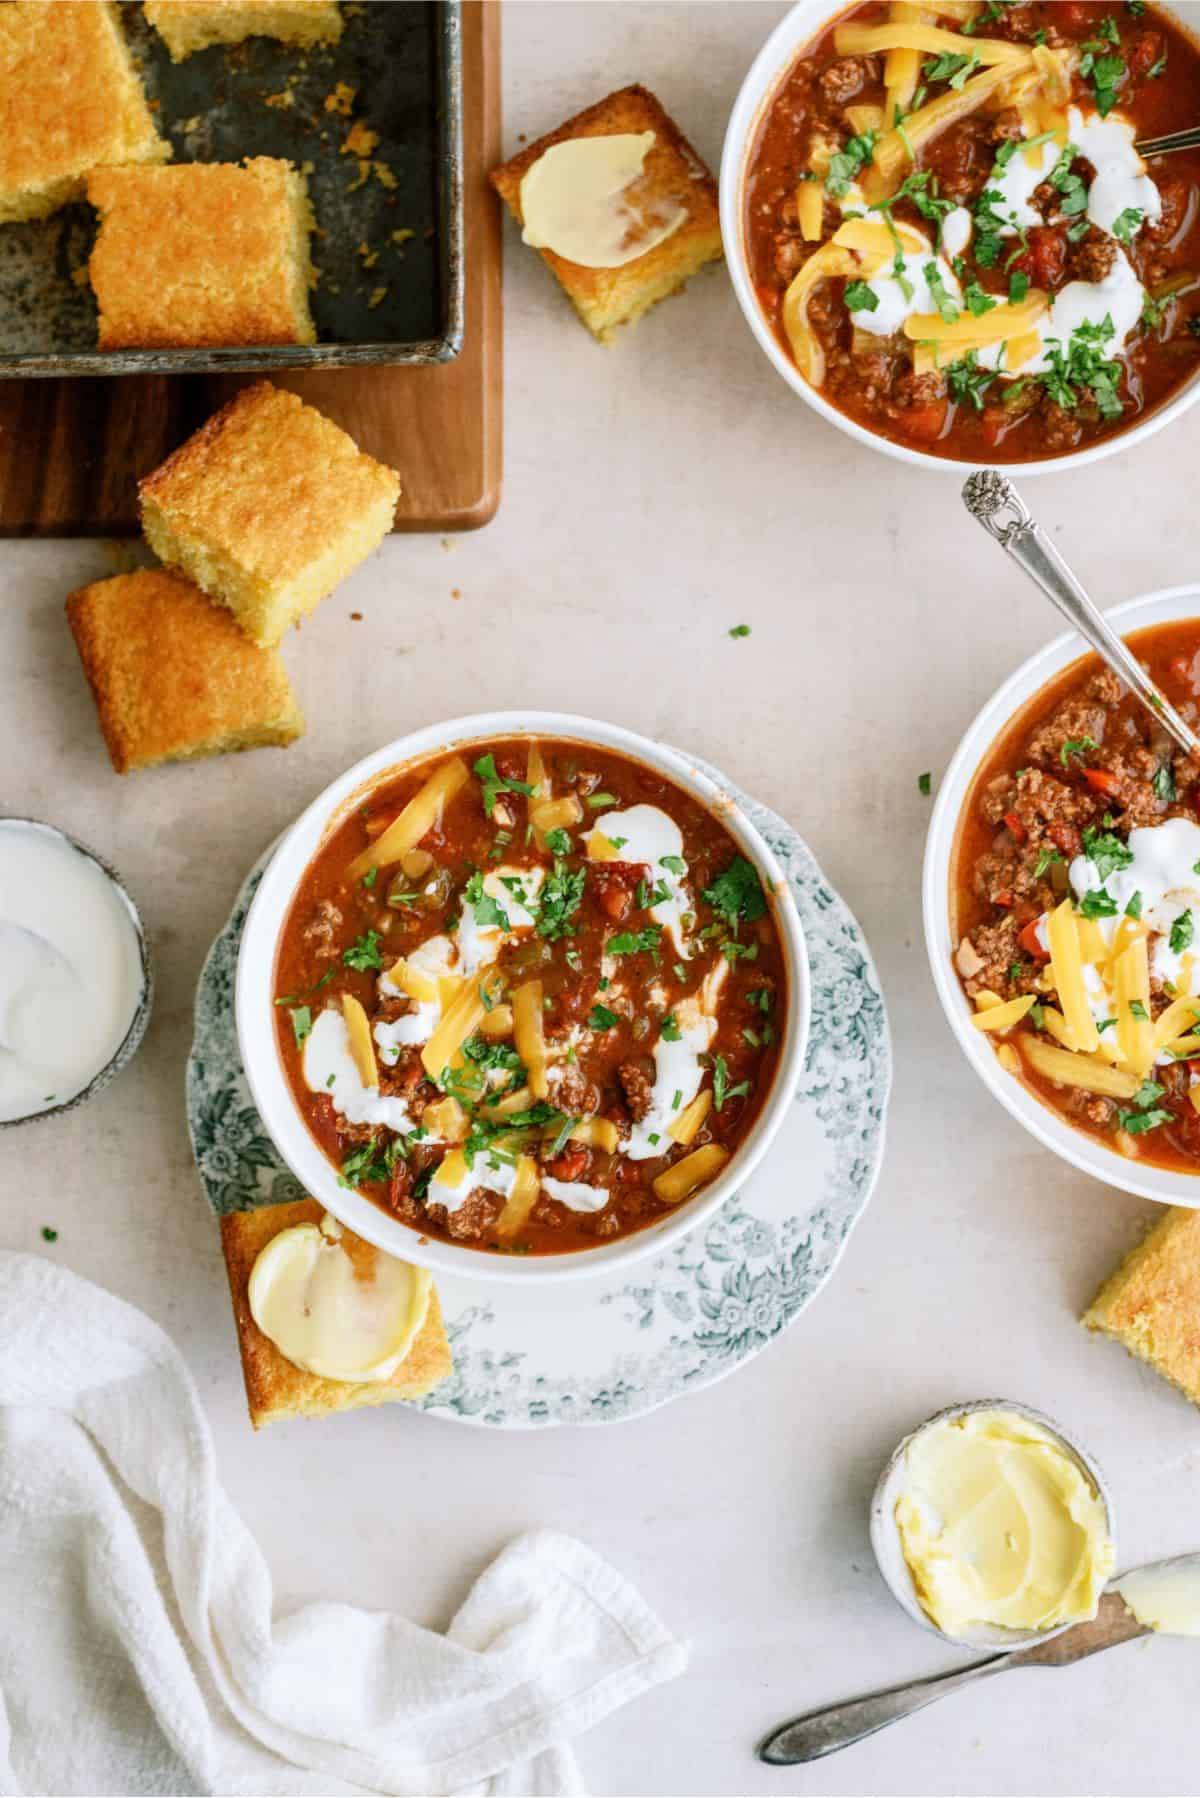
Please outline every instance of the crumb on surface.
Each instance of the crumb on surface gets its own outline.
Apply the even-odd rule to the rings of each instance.
[[[388,291],[388,286],[385,284],[374,288],[368,300],[368,308],[373,309],[379,306],[385,297]]]
[[[352,126],[340,148],[340,153],[365,158],[369,158],[380,142],[380,134],[366,125],[364,121],[358,119]]]
[[[347,117],[351,115],[357,92],[357,89],[349,84],[339,81],[331,92],[324,97],[324,110],[329,113],[336,113]]]

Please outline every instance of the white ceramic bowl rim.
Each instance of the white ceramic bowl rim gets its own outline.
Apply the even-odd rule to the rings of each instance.
[[[954,477],[975,464],[971,460],[937,456],[910,448],[868,430],[834,406],[803,378],[771,329],[755,291],[744,244],[744,193],[750,150],[766,106],[802,49],[849,5],[831,6],[828,0],[798,0],[771,33],[751,65],[735,101],[725,135],[719,177],[720,222],[726,262],[735,294],[754,337],[781,377],[814,411],[856,442],[908,465]],[[1086,449],[1011,465],[1020,478],[1081,468],[1133,447],[1158,432],[1200,400],[1199,369],[1175,395],[1136,424]],[[1186,31],[1195,25],[1176,0],[1158,0]]]
[[[870,1538],[880,1572],[890,1591],[910,1617],[934,1634],[961,1647],[1015,1647],[1050,1638],[1072,1625],[1063,1623],[1044,1630],[1013,1630],[984,1624],[959,1637],[940,1629],[921,1604],[904,1554],[895,1517],[895,1505],[904,1481],[904,1462],[911,1444],[925,1431],[949,1419],[981,1411],[1007,1411],[1039,1425],[1059,1441],[1091,1483],[1104,1506],[1108,1535],[1117,1550],[1115,1502],[1107,1478],[1092,1454],[1076,1436],[1055,1419],[1029,1405],[1003,1399],[985,1399],[945,1406],[911,1431],[899,1443],[882,1470],[872,1498],[870,1510]]]
[[[1078,1168],[1119,1189],[1168,1204],[1200,1208],[1200,1175],[1179,1174],[1125,1157],[1081,1129],[1070,1126],[1000,1066],[989,1043],[970,1023],[972,1010],[952,965],[949,894],[951,859],[958,821],[975,773],[998,736],[1026,702],[1072,662],[1090,654],[1087,645],[1073,632],[1064,633],[1028,659],[994,694],[967,729],[941,781],[929,825],[923,873],[923,908],[926,945],[938,997],[966,1058],[995,1097],[1039,1142]],[[1200,615],[1200,584],[1188,584],[1143,595],[1110,609],[1106,615],[1123,633]]]
[[[265,1129],[303,1187],[352,1230],[385,1251],[444,1273],[488,1281],[560,1280],[598,1275],[664,1249],[711,1217],[752,1173],[783,1121],[804,1062],[812,1000],[803,930],[787,881],[772,852],[732,798],[683,757],[620,726],[569,714],[507,711],[468,716],[425,727],[365,757],[327,787],[288,829],[266,868],[248,913],[239,953],[236,986],[237,1031],[244,1070]],[[790,980],[788,1016],[773,1085],[751,1131],[723,1174],[693,1200],[645,1229],[586,1250],[555,1256],[505,1257],[427,1237],[339,1182],[336,1171],[313,1139],[293,1097],[276,1047],[272,987],[278,933],[299,881],[333,821],[385,774],[407,763],[487,739],[536,735],[592,744],[624,754],[667,776],[716,815],[765,878]]]

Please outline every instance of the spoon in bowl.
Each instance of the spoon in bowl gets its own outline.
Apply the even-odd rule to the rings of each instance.
[[[1200,125],[1156,137],[1137,141],[1134,146],[1137,153],[1143,157],[1151,156],[1200,147]]]
[[[983,526],[1121,680],[1156,717],[1177,745],[1200,765],[1200,740],[1093,604],[1079,580],[1033,516],[1011,481],[993,468],[974,471],[965,482],[961,494],[968,512]]]

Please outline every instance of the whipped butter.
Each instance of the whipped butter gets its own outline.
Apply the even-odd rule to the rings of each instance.
[[[1179,1560],[1160,1563],[1135,1570],[1115,1582],[1115,1588],[1140,1624],[1160,1633],[1184,1636],[1200,1636],[1200,1557],[1192,1555]]]
[[[341,1226],[326,1213],[319,1227],[308,1222],[279,1232],[260,1252],[249,1279],[248,1300],[255,1323],[290,1363],[321,1378],[356,1383],[383,1382],[391,1378],[408,1353],[425,1320],[432,1288],[430,1272],[410,1265],[343,1234]]]
[[[991,1625],[1013,1630],[1040,1631],[1093,1617],[1115,1561],[1103,1501],[1077,1460],[1057,1437],[1032,1420],[1011,1411],[994,1409],[963,1413],[940,1420],[916,1435],[905,1454],[905,1486],[894,1510],[901,1543],[920,1603],[937,1627],[950,1636],[960,1636],[972,1626]]]
[[[617,268],[638,259],[674,233],[688,216],[686,207],[672,200],[655,200],[632,191],[643,176],[645,160],[655,141],[654,131],[569,138],[548,148],[526,172],[519,188],[524,243],[546,250],[580,266],[600,269]]]

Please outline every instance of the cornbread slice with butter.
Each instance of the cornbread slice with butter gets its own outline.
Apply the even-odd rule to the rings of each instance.
[[[355,1382],[326,1379],[293,1365],[258,1327],[250,1310],[249,1281],[262,1250],[282,1232],[305,1224],[319,1227],[324,1211],[317,1201],[305,1198],[292,1203],[229,1214],[221,1219],[221,1234],[251,1422],[255,1428],[296,1416],[321,1417],[340,1411],[423,1397],[453,1371],[453,1360],[436,1292],[432,1289],[425,1318],[404,1360],[387,1381]],[[354,1262],[356,1271],[367,1278],[378,1251],[345,1229],[338,1240]]]
[[[97,165],[154,162],[169,159],[172,146],[158,134],[122,32],[116,7],[107,0],[7,0],[0,8],[0,223],[44,217],[83,194],[86,174]]]
[[[185,572],[211,597],[229,608],[251,640],[262,647],[276,646],[288,627],[313,610],[382,540],[392,525],[400,484],[397,474],[361,451],[344,431],[291,392],[261,381],[244,389],[138,487],[146,540],[164,562]]]
[[[1181,1390],[1194,1404],[1200,1405],[1200,1211],[1173,1206],[1128,1255],[1098,1293],[1081,1320],[1089,1330],[1107,1334]]]
[[[97,707],[101,729],[118,774],[160,763],[272,745],[286,745],[303,733],[304,722],[278,654],[252,645],[226,611],[212,603],[193,583],[161,569],[146,569],[96,582],[69,595],[67,616]]]
[[[145,15],[162,37],[174,62],[181,61],[196,51],[212,45],[238,43],[251,36],[265,36],[305,47],[338,41],[344,28],[337,0],[146,0]]]
[[[317,340],[307,300],[313,277],[308,238],[314,223],[305,178],[286,161],[258,156],[244,165],[186,163],[167,168],[100,168],[88,175],[87,198],[100,214],[99,232],[87,266],[99,309],[100,349],[310,344]]]
[[[679,222],[642,254],[617,266],[586,266],[544,245],[538,250],[590,331],[601,343],[611,343],[618,327],[636,322],[650,307],[681,288],[703,265],[722,257],[716,182],[656,97],[643,86],[633,85],[613,93],[537,141],[491,173],[490,180],[519,224],[527,226],[521,190],[526,177],[550,150],[577,139],[652,134],[640,177],[634,185],[638,211],[648,219]]]

